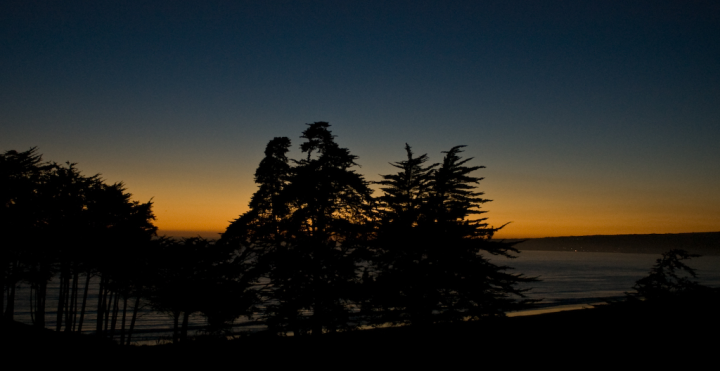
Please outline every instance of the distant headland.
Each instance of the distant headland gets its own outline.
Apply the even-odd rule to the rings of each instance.
[[[684,249],[694,254],[707,255],[720,255],[720,232],[702,232],[698,233],[656,234],[601,235],[574,236],[536,238],[511,241],[523,241],[514,246],[522,251],[529,251],[533,250],[546,251],[608,252],[619,253],[640,253],[659,254],[672,249]]]

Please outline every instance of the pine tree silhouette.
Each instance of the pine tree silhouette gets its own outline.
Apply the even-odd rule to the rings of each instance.
[[[490,201],[481,197],[484,193],[476,191],[476,185],[481,179],[470,174],[485,167],[464,165],[473,158],[463,160],[459,155],[463,146],[456,146],[447,152],[441,165],[422,166],[427,160],[427,156],[413,157],[410,147],[406,145],[407,160],[393,164],[401,172],[384,176],[380,183],[385,194],[380,197],[382,216],[378,234],[376,266],[378,270],[374,293],[375,309],[380,315],[379,322],[408,323],[423,325],[439,322],[458,321],[489,316],[503,316],[505,312],[523,307],[528,301],[524,300],[523,291],[516,286],[521,282],[530,282],[534,279],[506,272],[510,267],[495,265],[481,254],[488,253],[511,258],[517,251],[511,244],[492,240],[493,234],[500,229],[488,226],[485,218],[471,218],[484,212],[479,206]]]
[[[250,210],[232,223],[223,236],[224,240],[232,241],[259,252],[254,270],[267,281],[263,294],[266,302],[264,315],[271,330],[283,333],[291,331],[297,336],[311,332],[315,334],[350,327],[350,316],[359,281],[358,269],[359,251],[365,249],[366,230],[369,226],[366,215],[369,211],[371,191],[363,177],[354,171],[356,157],[346,149],[337,146],[326,122],[315,122],[303,132],[301,150],[307,156],[290,164],[286,156],[291,142],[286,138],[275,138],[267,146],[264,158],[257,170],[255,179],[259,186],[250,203]]]

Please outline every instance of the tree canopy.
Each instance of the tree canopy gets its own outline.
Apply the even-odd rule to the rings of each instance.
[[[263,250],[258,266],[269,283],[265,293],[267,301],[266,310],[267,322],[272,328],[301,334],[311,331],[316,334],[350,326],[351,301],[358,279],[356,250],[361,247],[361,238],[367,238],[367,216],[371,200],[368,182],[354,170],[356,157],[336,143],[327,122],[317,122],[309,125],[302,135],[301,150],[307,157],[289,163],[286,156],[291,141],[286,138],[274,138],[268,145],[263,159],[255,175],[259,188],[252,198],[249,211],[232,223],[222,238],[239,241]]]
[[[407,159],[392,164],[400,172],[381,176],[381,196],[373,199],[370,184],[356,170],[358,158],[337,144],[327,122],[314,122],[302,134],[300,148],[305,157],[296,160],[287,158],[291,140],[277,137],[269,142],[256,174],[257,191],[250,202],[250,209],[231,224],[221,238],[258,251],[257,274],[265,279],[265,319],[270,328],[281,333],[292,332],[297,335],[352,328],[362,323],[411,323],[418,324],[475,319],[485,316],[501,316],[528,303],[517,284],[534,280],[508,271],[510,267],[493,265],[483,254],[493,254],[511,258],[518,252],[511,244],[492,240],[493,233],[500,229],[488,226],[479,206],[489,201],[476,189],[481,178],[472,175],[484,166],[468,166],[469,159],[460,158],[463,146],[456,146],[446,152],[442,163],[426,165],[428,155],[415,156],[409,145],[405,147]]]
[[[240,316],[259,316],[272,333],[302,335],[354,329],[364,324],[427,324],[473,320],[488,316],[500,316],[529,304],[518,284],[534,280],[488,260],[489,254],[512,259],[518,252],[511,243],[493,240],[493,234],[501,228],[488,225],[482,206],[489,201],[477,187],[482,179],[475,173],[484,168],[461,156],[465,146],[455,146],[445,152],[441,163],[429,163],[428,154],[417,156],[406,143],[404,159],[390,164],[399,171],[380,176],[378,197],[373,197],[372,183],[359,173],[358,157],[338,144],[328,122],[313,122],[301,133],[300,158],[290,159],[291,139],[278,136],[267,143],[265,154],[254,175],[258,187],[250,201],[248,210],[231,223],[218,241],[195,238],[174,239],[156,236],[151,202],[135,202],[122,183],[107,184],[97,175],[84,177],[74,164],[44,163],[34,148],[24,152],[9,151],[0,155],[0,219],[8,242],[2,250],[4,314],[12,317],[16,283],[29,282],[33,293],[33,319],[38,326],[45,326],[45,300],[50,279],[60,280],[55,324],[57,330],[82,331],[91,278],[95,278],[99,291],[94,309],[96,334],[112,338],[119,332],[121,342],[129,344],[141,302],[174,318],[174,343],[187,338],[189,316],[198,312],[207,318],[209,332],[221,334]]]
[[[136,268],[143,249],[155,234],[156,228],[153,224],[152,202],[142,203],[133,201],[122,183],[107,184],[98,175],[84,176],[73,163],[60,164],[43,162],[35,147],[25,152],[8,151],[0,155],[0,179],[2,203],[0,207],[1,228],[5,239],[2,250],[3,286],[8,305],[3,305],[4,316],[13,319],[15,288],[19,282],[30,284],[32,298],[31,315],[36,326],[45,327],[48,283],[53,277],[59,280],[55,324],[55,330],[81,331],[86,313],[88,288],[91,277],[99,277],[101,295],[96,309],[97,331],[104,333],[114,331],[121,304],[125,315],[129,297],[137,295],[137,280],[130,273]],[[120,326],[125,327],[124,316]]]
[[[482,253],[511,257],[518,252],[511,244],[492,240],[493,233],[501,228],[489,227],[484,218],[470,218],[485,212],[479,209],[481,205],[488,202],[476,188],[481,179],[471,174],[484,166],[465,166],[471,159],[461,159],[460,154],[464,146],[456,146],[446,152],[442,163],[422,167],[427,160],[427,154],[415,158],[410,147],[406,145],[407,160],[392,164],[401,171],[395,174],[383,175],[380,184],[384,193],[378,200],[381,212],[374,258],[377,271],[375,298],[375,310],[380,316],[379,322],[426,324],[438,322],[478,319],[483,316],[500,316],[509,310],[518,309],[526,302],[514,300],[523,297],[523,290],[516,289],[517,283],[533,281],[532,279],[506,272],[510,268],[492,264]]]
[[[694,280],[697,276],[696,271],[683,262],[695,257],[700,257],[700,255],[690,253],[682,249],[672,249],[662,254],[662,255],[651,268],[647,276],[639,279],[633,287],[635,292],[627,295],[633,299],[642,299],[650,301],[661,301],[677,299],[694,295],[709,289]]]

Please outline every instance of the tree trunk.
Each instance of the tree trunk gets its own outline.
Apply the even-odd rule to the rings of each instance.
[[[102,275],[101,277],[99,285],[98,300],[96,316],[96,334],[99,335],[103,333],[103,320],[104,314],[105,292],[105,279]]]
[[[47,288],[47,281],[41,281],[36,291],[36,326],[41,328],[45,328],[46,323],[45,318],[45,308]]]
[[[91,275],[89,272],[86,275],[85,285],[84,289],[82,302],[80,315],[77,332],[82,332],[82,329],[84,318],[86,307],[88,292]]]
[[[140,295],[138,294],[136,298],[131,321],[129,331],[128,330],[127,344],[125,345],[130,345],[131,343],[131,336],[132,336],[136,320],[139,308],[140,299]]]
[[[114,293],[113,297],[114,295],[113,309],[110,333],[110,338],[113,339],[117,321],[119,306],[119,297],[120,297],[119,293]]]
[[[179,321],[180,311],[174,311],[173,314],[174,318],[173,319],[173,344],[177,344],[178,342],[179,332],[178,334]]]
[[[189,312],[185,311],[184,313],[183,311],[183,320],[181,333],[180,338],[183,342],[187,339],[188,325],[189,316]]]
[[[106,296],[104,312],[104,332],[107,336],[108,333],[110,320],[113,308],[112,305],[115,294],[115,293],[107,289],[106,290]],[[109,300],[107,297],[109,294]]]
[[[16,288],[16,283],[14,283],[9,287],[8,288],[7,307],[6,311],[5,316],[9,321],[13,321],[14,319],[15,296]]]
[[[64,317],[65,323],[65,327],[64,331],[69,332],[72,327],[71,318],[72,320],[72,287],[74,286],[74,282],[72,280],[72,275],[68,274],[66,287],[65,294]]]
[[[10,259],[6,260],[4,259],[2,267],[3,269],[7,268],[8,269],[7,273],[8,279],[6,279],[6,272],[3,272],[1,279],[2,279],[2,293],[0,296],[0,311],[4,311],[1,315],[11,321],[14,319],[14,297],[15,295],[14,290],[16,283],[16,272],[18,263],[16,259]],[[4,302],[7,298],[7,303]],[[2,322],[4,325],[5,321]]]
[[[35,325],[35,316],[33,304],[33,296],[37,290],[35,289],[34,285],[31,284],[30,289],[30,293],[29,297],[30,301],[29,306],[30,315],[32,324]]]
[[[127,309],[128,299],[127,295],[123,295],[123,308],[121,324],[120,339],[120,343],[121,345],[125,343],[125,331],[126,315]]]
[[[73,276],[72,295],[71,293],[70,310],[71,308],[68,324],[69,327],[65,330],[75,331],[77,323],[77,318],[78,286],[79,274],[76,269],[76,271]]]
[[[3,290],[0,296],[0,313],[4,318],[5,312],[5,293],[7,281],[6,280],[6,275],[4,271],[0,276],[0,288]],[[0,251],[0,266],[3,270],[9,267],[9,265],[6,259],[5,251]],[[6,322],[4,321],[0,321],[1,322],[0,326],[4,326]],[[2,249],[8,249],[8,247],[3,246]]]
[[[65,305],[64,298],[65,300],[65,290],[67,275],[64,268],[61,269],[60,282],[58,296],[58,300],[56,314],[56,322],[55,331],[60,332],[63,320],[64,309]]]

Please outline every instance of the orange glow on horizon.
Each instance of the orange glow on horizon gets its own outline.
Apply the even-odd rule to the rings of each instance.
[[[668,199],[665,189],[658,188],[636,187],[619,181],[600,184],[591,179],[586,181],[563,177],[542,178],[501,172],[483,171],[486,178],[478,186],[492,202],[484,203],[481,209],[488,212],[481,215],[492,228],[509,223],[494,235],[496,239],[529,238],[565,236],[705,232],[718,230],[720,205],[704,191],[679,193]],[[159,179],[146,176],[130,177],[125,184],[132,184],[133,199],[142,200],[152,199],[159,235],[183,237],[200,236],[208,238],[218,238],[231,222],[248,210],[248,203],[257,186],[250,175],[254,166],[246,164],[246,168],[233,173],[219,172],[191,176],[173,175]],[[362,169],[365,174],[384,174],[388,170],[370,167]]]

